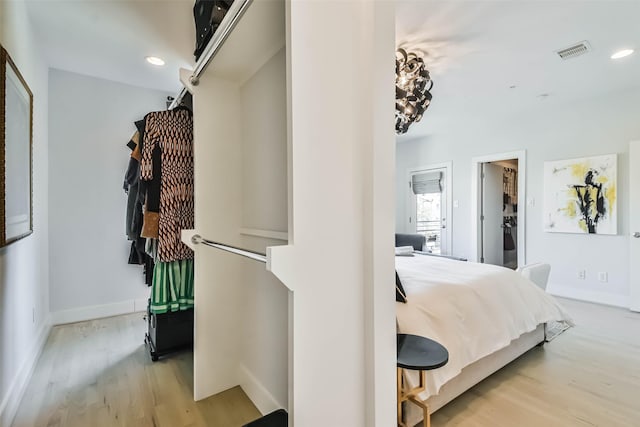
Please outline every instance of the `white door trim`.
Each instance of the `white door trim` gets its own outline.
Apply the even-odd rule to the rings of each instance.
[[[447,229],[446,236],[446,242],[447,254],[453,254],[452,241],[453,228],[452,227],[453,222],[452,217],[453,212],[452,209],[452,160],[446,162],[436,163],[418,167],[407,168],[405,176],[407,183],[411,182],[411,175],[418,172],[436,169],[446,169],[445,178],[446,212],[446,225]],[[411,224],[409,221],[409,216],[413,216],[412,209],[413,209],[411,201],[412,191],[408,184],[405,188],[406,217],[404,220],[405,226],[405,230],[410,233],[415,233],[415,219]]]
[[[518,218],[517,223],[518,267],[522,266],[526,264],[526,174],[526,150],[519,150],[510,152],[487,155],[472,158],[471,209],[471,248],[470,261],[479,262],[479,254],[481,253],[480,242],[478,235],[481,226],[479,217],[480,207],[481,164],[488,162],[500,161],[512,159],[518,159]]]
[[[629,307],[631,311],[640,312],[640,271],[637,265],[637,257],[638,251],[637,247],[638,243],[638,239],[634,238],[634,233],[640,231],[637,220],[634,219],[640,209],[640,194],[638,194],[640,187],[638,183],[640,179],[640,170],[635,163],[640,159],[640,141],[632,141],[629,145],[629,206],[630,229],[629,246],[630,261],[629,266],[629,289],[630,293],[629,300]],[[635,190],[636,194],[632,194]]]

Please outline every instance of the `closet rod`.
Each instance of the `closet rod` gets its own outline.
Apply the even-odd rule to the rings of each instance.
[[[200,76],[202,75],[214,57],[218,52],[246,10],[253,0],[235,0],[212,37],[200,58],[196,63],[194,73],[189,77],[189,82],[194,86],[198,85]],[[170,110],[179,105],[183,98],[187,94],[187,89],[183,86],[179,94],[170,106]]]
[[[193,244],[202,244],[242,256],[264,263],[268,262],[267,261],[266,255],[257,252],[249,251],[217,242],[212,241],[204,238],[197,234],[192,236],[191,240]]]

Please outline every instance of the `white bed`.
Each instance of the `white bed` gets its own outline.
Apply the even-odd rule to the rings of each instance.
[[[544,324],[553,321],[565,321],[571,323],[570,317],[555,300],[532,282],[512,270],[496,266],[466,262],[431,256],[416,255],[412,257],[396,257],[396,269],[407,296],[407,303],[397,303],[397,322],[398,332],[424,336],[438,341],[449,350],[449,363],[443,367],[427,373],[427,388],[419,397],[428,402],[432,413],[437,410],[469,388],[540,343],[544,342]],[[407,425],[413,426],[421,420],[421,412],[412,410],[415,405],[407,405]],[[406,371],[405,376],[410,384],[416,384],[418,378],[416,372]]]

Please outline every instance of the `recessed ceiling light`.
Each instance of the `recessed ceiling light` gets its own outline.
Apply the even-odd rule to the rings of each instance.
[[[611,59],[618,59],[623,58],[632,54],[635,51],[632,49],[624,49],[619,51],[618,51],[611,55]]]
[[[161,66],[165,65],[165,61],[161,58],[153,56],[148,56],[145,58],[148,63],[149,63],[156,66]]]

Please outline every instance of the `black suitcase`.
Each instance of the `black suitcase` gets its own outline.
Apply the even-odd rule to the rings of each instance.
[[[149,347],[150,354],[153,361],[157,361],[162,356],[180,350],[193,348],[194,320],[194,309],[160,314],[154,314],[150,312],[150,304],[147,309],[148,331],[145,337],[145,341]]]
[[[234,0],[196,0],[193,10],[196,30],[196,39],[194,55],[197,61],[213,35],[219,26],[232,4]]]

